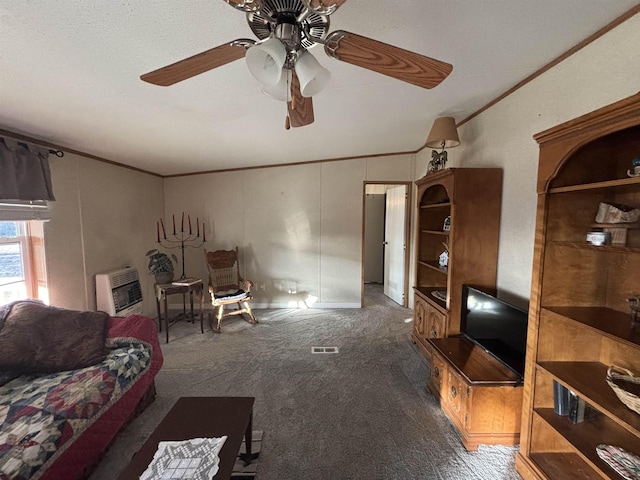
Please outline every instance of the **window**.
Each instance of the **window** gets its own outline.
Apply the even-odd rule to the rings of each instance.
[[[37,298],[48,304],[48,293],[46,285],[46,277],[44,255],[43,226],[41,221],[0,221],[0,306],[16,300],[28,298]]]

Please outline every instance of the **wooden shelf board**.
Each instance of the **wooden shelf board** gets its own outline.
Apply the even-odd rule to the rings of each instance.
[[[568,388],[575,392],[588,403],[605,411],[616,422],[636,435],[640,437],[640,416],[625,406],[618,398],[606,381],[607,366],[598,362],[542,362],[537,366],[553,376]]]
[[[616,253],[633,252],[640,253],[640,245],[620,245],[616,244],[610,245],[592,245],[585,242],[554,241],[551,241],[550,244],[555,245],[586,250],[592,250]]]
[[[575,453],[561,452],[547,452],[549,453],[530,452],[530,459],[550,478],[557,478],[565,480],[602,480],[602,477],[593,470],[593,468]]]
[[[430,230],[424,229],[420,231],[422,232],[420,233],[424,233],[438,235],[446,236],[448,237],[450,233],[450,231],[436,230]]]
[[[567,417],[557,415],[552,408],[535,408],[534,412],[569,442],[585,460],[591,466],[601,472],[602,476],[609,477],[614,471],[596,454],[596,447],[600,444],[616,445],[628,451],[634,451],[638,441],[637,437],[633,435],[602,414],[595,418],[574,425]]]
[[[418,261],[419,264],[432,269],[441,273],[444,275],[448,275],[448,269],[446,268],[440,267],[438,263],[435,261]]]
[[[445,358],[449,361],[460,374],[464,376],[469,383],[474,384],[502,385],[517,385],[521,383],[520,377],[499,361],[465,337],[448,337],[446,338],[432,338],[427,341]]]
[[[549,193],[556,193],[573,192],[597,189],[609,188],[630,185],[640,185],[640,178],[636,177],[627,178],[584,184],[556,187],[549,189]]]
[[[422,209],[428,209],[446,207],[451,207],[451,203],[449,202],[444,202],[440,203],[430,204],[420,205],[421,210]]]
[[[628,314],[604,307],[579,307],[557,306],[544,306],[543,309],[574,321],[582,325],[590,328],[615,340],[620,341],[634,347],[640,347],[640,329],[632,324],[630,310]]]
[[[429,302],[438,306],[442,311],[442,313],[447,313],[446,303],[438,299],[430,294],[434,291],[438,291],[447,290],[446,286],[441,287],[414,287],[414,290],[419,293],[422,298]]]
[[[592,223],[592,228],[610,228],[631,229],[640,229],[640,223],[636,222],[637,223]]]

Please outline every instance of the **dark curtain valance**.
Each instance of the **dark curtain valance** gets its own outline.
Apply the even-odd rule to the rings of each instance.
[[[55,200],[51,180],[51,176],[48,159],[49,153],[48,149],[32,145],[27,145],[8,138],[0,138],[0,200],[23,201],[50,201]]]

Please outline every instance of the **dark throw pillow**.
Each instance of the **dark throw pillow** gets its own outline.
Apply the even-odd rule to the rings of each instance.
[[[48,373],[83,368],[101,362],[108,352],[105,345],[109,316],[104,312],[83,312],[52,307],[33,301],[20,301],[12,304],[0,327],[0,370],[15,370],[26,373]]]
[[[20,376],[20,372],[16,371],[0,371],[0,387],[1,387],[12,380]]]

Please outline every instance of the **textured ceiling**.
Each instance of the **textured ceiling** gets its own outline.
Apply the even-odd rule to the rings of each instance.
[[[636,5],[636,0],[349,0],[331,18],[330,31],[343,29],[454,64],[453,73],[440,85],[430,91],[327,57],[320,46],[310,50],[333,75],[326,89],[314,98],[315,124],[285,131],[286,104],[262,95],[260,84],[250,75],[242,59],[167,88],[141,82],[140,75],[237,38],[254,38],[243,13],[218,0],[179,2],[172,0],[103,2],[36,0],[1,0],[0,13],[0,128],[140,169],[165,175],[418,150],[422,147],[434,117],[447,114],[460,121]]]

